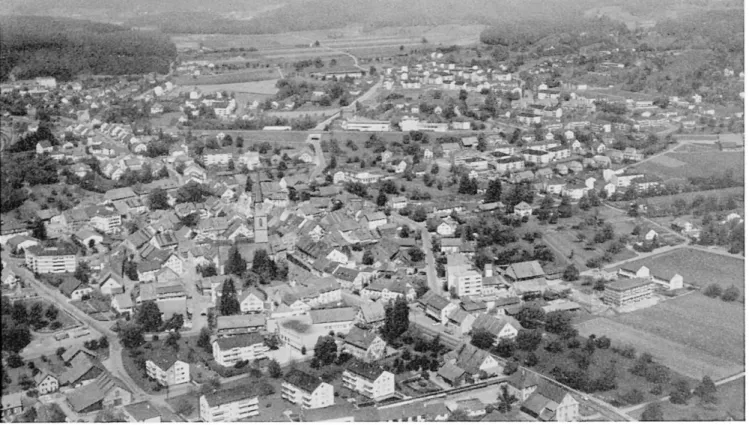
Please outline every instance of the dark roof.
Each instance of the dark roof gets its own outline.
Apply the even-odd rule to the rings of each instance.
[[[508,384],[517,389],[524,389],[536,386],[538,385],[538,378],[536,374],[522,369],[517,371],[508,378]]]
[[[103,373],[92,382],[84,386],[75,389],[67,394],[66,397],[73,410],[79,412],[104,399],[109,392],[116,386],[126,391],[130,392],[124,384],[118,379],[113,377],[108,373]]]
[[[368,332],[367,331],[357,327],[354,327],[348,334],[345,338],[345,343],[350,344],[363,349],[368,349],[372,343],[378,336],[376,333]]]
[[[636,288],[641,286],[650,285],[650,280],[643,278],[635,278],[633,279],[629,279],[619,280],[612,282],[607,282],[605,285],[606,289],[613,290],[619,292],[628,290]]]
[[[209,393],[204,395],[209,406],[214,407],[238,401],[257,397],[256,388],[250,385],[244,385],[235,387],[223,389]]]
[[[284,381],[309,393],[313,393],[323,381],[319,378],[300,370],[292,370],[284,377]]]
[[[367,363],[359,361],[354,361],[347,366],[346,371],[363,377],[369,380],[373,381],[379,378],[385,370],[381,366]]]
[[[540,380],[536,393],[540,394],[549,399],[557,403],[557,404],[561,404],[563,400],[568,393],[568,391],[562,387],[544,379],[545,380]]]
[[[263,336],[258,333],[252,333],[250,334],[246,334],[223,338],[219,338],[216,342],[221,350],[228,350],[240,347],[246,347],[260,343],[264,342]]]
[[[152,351],[148,359],[146,360],[151,360],[155,364],[163,370],[165,371],[172,367],[176,361],[181,360],[178,352],[171,349],[163,349],[156,351]]]
[[[322,408],[312,409],[302,409],[300,414],[303,422],[321,422],[336,421],[343,418],[353,418],[355,414],[355,407],[349,403],[343,404],[336,404]]]

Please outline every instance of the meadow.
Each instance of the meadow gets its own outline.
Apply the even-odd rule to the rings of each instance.
[[[686,179],[692,177],[709,177],[715,175],[722,175],[727,169],[732,169],[735,177],[743,176],[744,164],[744,157],[742,153],[710,151],[697,153],[687,152],[672,152],[648,161],[636,166],[633,170],[659,176],[665,180],[672,179]]]

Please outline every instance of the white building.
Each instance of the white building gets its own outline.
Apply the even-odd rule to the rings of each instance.
[[[52,273],[74,273],[77,266],[77,259],[76,252],[73,248],[53,246],[49,247],[34,246],[25,250],[25,261],[26,265],[32,272],[41,274]]]
[[[237,362],[242,361],[252,362],[257,359],[263,359],[268,357],[266,353],[270,350],[265,344],[263,336],[259,333],[246,334],[216,339],[212,344],[214,360],[219,364],[226,367],[233,367]]]
[[[294,370],[285,376],[282,386],[282,398],[300,406],[305,409],[315,409],[330,406],[334,404],[334,386],[324,382],[319,378],[299,370]]]
[[[199,405],[200,409],[200,416],[203,422],[213,423],[218,422],[228,422],[239,421],[259,414],[259,403],[256,391],[252,386],[243,386],[215,391],[201,396]]]
[[[165,387],[176,385],[189,382],[190,378],[189,368],[189,364],[177,359],[176,356],[163,356],[158,358],[146,359],[146,369],[147,375],[155,380],[160,384]]]
[[[342,376],[343,386],[374,400],[381,400],[392,396],[395,392],[394,375],[379,366],[358,361],[354,361],[348,365]]]
[[[482,274],[476,270],[470,265],[466,263],[465,258],[459,254],[449,254],[447,258],[446,274],[448,279],[448,287],[451,291],[454,287],[459,297],[466,296],[480,296],[483,282]]]

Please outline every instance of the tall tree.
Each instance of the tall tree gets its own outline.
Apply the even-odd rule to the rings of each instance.
[[[518,320],[523,327],[527,329],[535,329],[544,325],[545,320],[546,316],[544,311],[539,306],[535,305],[530,305],[522,308],[518,314],[517,317]]]
[[[505,413],[509,412],[512,408],[513,404],[519,400],[512,394],[510,394],[507,388],[507,385],[504,385],[500,394],[498,397],[498,403],[497,408],[501,413]]]
[[[663,413],[661,408],[660,403],[650,403],[643,412],[640,418],[641,421],[663,421],[664,419]]]
[[[144,301],[141,305],[138,310],[136,317],[136,322],[147,332],[155,332],[159,330],[162,324],[162,320],[161,313],[157,304],[153,301]]]
[[[393,341],[403,334],[410,327],[409,310],[408,303],[404,297],[399,297],[393,302],[392,300],[386,307],[386,311],[385,323],[382,328],[381,332],[386,341]]]
[[[334,337],[327,335],[326,336],[320,337],[314,347],[314,358],[318,360],[322,366],[328,365],[334,362],[337,357],[338,349]]]
[[[502,193],[502,185],[500,179],[494,179],[489,181],[485,196],[484,203],[491,203],[500,201]]]
[[[241,276],[247,269],[247,265],[246,260],[243,259],[238,250],[236,244],[230,248],[225,266],[225,270],[227,274],[233,274]]]
[[[376,199],[376,202],[377,206],[382,207],[386,206],[388,199],[387,195],[382,191],[380,191]]]
[[[700,400],[702,403],[709,404],[716,404],[718,400],[717,397],[717,389],[713,381],[709,376],[705,375],[702,380],[700,384],[695,388],[694,393]]]
[[[170,208],[168,201],[167,193],[165,189],[161,188],[155,188],[148,196],[148,206],[150,210],[166,210]]]
[[[473,332],[471,339],[471,344],[478,348],[486,350],[490,348],[494,345],[495,341],[495,336],[490,332],[484,329],[478,329]]]
[[[32,233],[32,237],[41,240],[47,240],[47,235],[46,226],[42,220],[35,220],[31,227]]]
[[[233,279],[231,278],[225,280],[223,286],[219,306],[219,311],[222,316],[228,316],[237,314],[241,311]]]

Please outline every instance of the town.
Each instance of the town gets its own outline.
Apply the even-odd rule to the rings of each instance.
[[[686,49],[649,47],[659,26],[630,30],[606,23],[571,38],[581,41],[599,31],[617,39],[573,49],[543,38],[528,55],[493,46],[488,32],[466,45],[436,43],[421,35],[374,48],[377,41],[315,38],[284,47],[219,48],[177,40],[174,55],[162,71],[86,76],[32,75],[19,64],[0,86],[2,188],[0,232],[2,315],[2,417],[5,422],[262,422],[744,420],[744,66],[716,63],[699,68],[705,84],[662,83],[656,92],[638,87],[676,62],[694,60]]]

